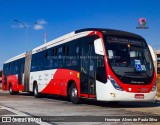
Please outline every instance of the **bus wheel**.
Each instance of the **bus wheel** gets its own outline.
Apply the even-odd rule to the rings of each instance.
[[[39,91],[38,93],[38,88],[37,83],[34,87],[34,94],[35,98],[39,98],[40,96]]]
[[[12,87],[12,85],[9,86],[9,91],[10,95],[13,95],[14,93]]]
[[[34,94],[34,92],[29,92],[29,95],[33,96]]]
[[[81,102],[80,98],[78,96],[78,91],[76,86],[75,83],[73,83],[70,88],[69,91],[70,95],[70,99],[73,104],[77,104]]]
[[[20,92],[16,91],[13,91],[12,85],[9,86],[9,91],[10,95],[18,94]]]

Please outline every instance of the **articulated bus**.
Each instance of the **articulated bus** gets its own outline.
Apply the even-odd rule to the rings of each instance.
[[[124,31],[110,29],[92,28],[88,28],[75,31],[49,42],[42,45],[36,48],[31,51],[21,54],[10,59],[4,63],[3,69],[2,90],[9,90],[10,94],[16,94],[20,92],[28,92],[33,93],[36,98],[41,96],[43,94],[51,94],[61,96],[69,97],[72,103],[76,104],[77,103],[84,99],[94,99],[98,101],[108,101],[112,102],[125,101],[154,101],[156,98],[156,94],[157,90],[156,85],[156,74],[151,54],[147,44],[144,38],[138,35]]]

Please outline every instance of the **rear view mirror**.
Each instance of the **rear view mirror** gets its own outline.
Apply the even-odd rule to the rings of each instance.
[[[104,55],[104,51],[103,47],[102,40],[103,39],[99,38],[94,41],[95,53],[99,55]]]

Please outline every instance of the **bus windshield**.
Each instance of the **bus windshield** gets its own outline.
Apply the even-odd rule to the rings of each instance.
[[[125,84],[147,84],[151,83],[153,76],[153,69],[154,71],[152,59],[147,45],[144,40],[139,40],[128,38],[119,37],[113,36],[105,36],[105,42],[106,50],[109,62],[109,64],[112,70],[119,79]]]

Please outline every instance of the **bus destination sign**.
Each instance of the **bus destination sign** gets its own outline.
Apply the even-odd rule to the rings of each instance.
[[[143,44],[142,45],[143,42],[139,40],[129,39],[117,37],[108,36],[107,39],[107,41],[111,43],[112,42],[113,44],[113,42],[117,43],[128,44],[138,45],[142,46]]]

